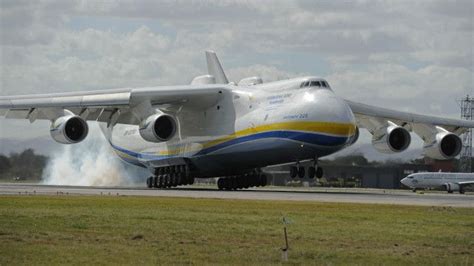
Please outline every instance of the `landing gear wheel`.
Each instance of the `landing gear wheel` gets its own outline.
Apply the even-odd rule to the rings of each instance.
[[[163,176],[164,186],[162,187],[166,188],[169,188],[170,186],[170,176],[167,174]]]
[[[148,177],[146,180],[146,183],[148,188],[152,188],[153,186],[152,180],[153,182],[152,177]]]
[[[317,167],[316,172],[315,174],[318,179],[323,177],[323,169],[321,167]]]
[[[460,188],[459,193],[461,194],[465,194],[465,192],[463,188]]]
[[[305,170],[304,167],[300,166],[298,169],[298,177],[300,178],[304,178],[305,174]]]
[[[192,185],[194,183],[195,179],[193,176],[188,176],[187,179],[187,183],[188,185]]]
[[[231,183],[232,184],[231,187],[232,190],[236,190],[238,186],[237,179],[237,177],[232,177],[231,180],[232,180]]]
[[[223,179],[224,181],[224,189],[227,190],[231,190],[231,184],[232,186],[231,182],[231,178],[225,178]]]
[[[252,182],[252,176],[254,175],[250,174],[249,175],[245,175],[243,178],[243,188],[249,188],[251,186]]]
[[[219,178],[217,182],[217,185],[219,190],[223,190],[224,188],[224,182],[223,178]]]
[[[259,180],[259,184],[262,188],[263,187],[267,185],[267,179],[266,175],[262,174],[263,175],[260,175]]]
[[[153,183],[153,187],[156,188],[160,187],[158,186],[159,184],[159,178],[156,176],[155,175],[152,179]]]
[[[237,189],[240,189],[244,187],[244,180],[242,176],[239,176],[236,181],[237,185]]]
[[[315,167],[309,167],[308,170],[308,176],[311,180],[312,179],[314,178],[316,174],[316,170]]]
[[[159,176],[158,177],[158,188],[163,188],[164,186],[163,176],[161,175]]]
[[[295,166],[291,166],[290,169],[290,176],[291,178],[295,178],[298,174],[298,168]]]
[[[179,178],[177,174],[175,173],[176,174],[172,174],[172,185],[173,187],[177,187],[179,184]]]

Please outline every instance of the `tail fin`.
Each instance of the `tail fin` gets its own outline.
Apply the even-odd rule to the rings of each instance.
[[[215,77],[216,81],[216,83],[221,84],[227,84],[229,83],[227,78],[216,54],[214,51],[206,51],[206,58],[207,62],[208,74],[209,74]]]

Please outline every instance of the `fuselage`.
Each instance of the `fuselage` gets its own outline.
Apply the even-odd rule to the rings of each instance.
[[[458,184],[461,182],[465,182],[474,181],[474,173],[456,173],[434,172],[428,172],[426,173],[418,173],[412,174],[408,176],[401,180],[401,183],[411,188],[433,188],[442,187],[447,184]]]
[[[147,142],[140,137],[137,126],[116,125],[109,134],[109,140],[117,154],[125,161],[150,168],[159,167],[184,158],[191,161],[203,176],[212,176],[216,173],[234,172],[254,168],[318,158],[334,153],[353,143],[357,129],[353,113],[345,101],[337,96],[323,79],[315,77],[305,77],[250,86],[226,85],[221,97],[210,108],[198,109],[184,105],[171,109],[161,108],[165,112],[175,117],[178,123],[176,135],[169,141],[158,143]],[[319,81],[319,87],[310,81]]]

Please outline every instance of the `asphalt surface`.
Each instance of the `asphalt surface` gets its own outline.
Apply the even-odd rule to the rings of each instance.
[[[474,207],[474,194],[450,194],[443,192],[414,193],[410,191],[398,190],[366,189],[350,188],[351,189],[331,188],[298,188],[292,189],[275,187],[232,191],[221,191],[207,187],[197,186],[169,189],[152,189],[137,187],[90,187],[68,186],[57,186],[33,184],[7,183],[5,184],[0,184],[0,195],[92,195],[115,196],[147,196],[170,197],[205,198],[225,199],[276,200],[354,203],[385,204],[432,206],[467,207]]]

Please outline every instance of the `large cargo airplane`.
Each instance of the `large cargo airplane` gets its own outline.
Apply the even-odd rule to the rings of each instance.
[[[88,121],[98,121],[105,136],[118,156],[129,163],[148,168],[152,174],[146,181],[148,187],[163,188],[194,183],[194,178],[219,177],[218,184],[219,189],[231,190],[266,185],[267,179],[260,169],[268,165],[289,164],[291,177],[322,177],[323,169],[318,166],[318,159],[344,149],[358,140],[359,128],[365,128],[371,133],[373,146],[379,151],[385,153],[396,153],[404,151],[411,143],[411,130],[423,139],[425,155],[438,159],[450,159],[458,155],[462,146],[459,135],[474,127],[474,122],[414,114],[372,106],[343,99],[335,94],[328,82],[320,77],[310,76],[265,83],[258,77],[244,78],[237,83],[229,82],[215,53],[207,50],[206,54],[208,75],[195,77],[189,85],[112,89],[108,90],[0,97],[0,116],[16,119],[28,119],[31,123],[39,119],[51,120],[50,135],[58,143],[71,144],[81,142],[88,134]],[[299,164],[304,161],[312,161],[311,167],[305,168]]]
[[[445,190],[449,193],[453,193],[453,191],[459,191],[462,195],[464,192],[464,188],[469,185],[474,185],[474,173],[456,173],[434,172],[427,172],[423,173],[418,173],[412,174],[408,176],[401,180],[401,183],[413,189],[414,193],[418,189],[437,188],[441,188]]]

